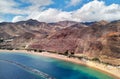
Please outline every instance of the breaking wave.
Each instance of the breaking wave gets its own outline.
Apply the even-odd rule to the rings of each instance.
[[[18,66],[28,71],[38,75],[44,79],[55,79],[55,78],[49,75],[48,74],[36,69],[29,67],[14,61],[6,60],[1,60],[0,58],[0,61],[2,61],[10,63]]]

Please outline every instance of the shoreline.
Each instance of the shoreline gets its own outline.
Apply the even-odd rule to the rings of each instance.
[[[61,55],[57,54],[50,53],[46,52],[40,52],[42,53],[38,52],[31,51],[21,50],[0,50],[0,52],[11,52],[9,53],[15,52],[13,53],[17,52],[29,54],[35,55],[48,57],[57,59],[62,60],[67,62],[71,62],[76,64],[86,66],[94,69],[102,72],[107,74],[107,75],[111,76],[116,79],[120,79],[120,74],[119,76],[120,70],[120,68],[112,67],[114,66],[107,65],[93,61],[86,60],[82,60],[75,58],[69,58],[66,56]]]

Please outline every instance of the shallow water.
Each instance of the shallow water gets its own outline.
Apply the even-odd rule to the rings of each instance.
[[[73,63],[67,62],[60,60],[52,58],[39,56],[29,54],[21,53],[11,53],[3,52],[1,53],[0,54],[0,79],[113,79],[112,77],[104,73],[90,68],[85,66],[79,65]]]

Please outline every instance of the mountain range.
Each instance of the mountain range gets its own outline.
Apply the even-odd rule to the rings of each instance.
[[[7,22],[0,23],[0,39],[4,41],[2,42],[0,42],[0,48],[5,48],[24,49],[36,49],[48,51],[58,53],[65,53],[66,51],[71,52],[77,54],[82,54],[87,57],[90,58],[98,58],[102,61],[107,62],[109,62],[113,64],[120,65],[120,20],[109,22],[103,20],[98,22],[86,22],[86,23],[70,21],[63,21],[52,23],[50,23],[40,22],[36,20],[30,19],[31,20],[24,21],[20,21],[15,23]]]

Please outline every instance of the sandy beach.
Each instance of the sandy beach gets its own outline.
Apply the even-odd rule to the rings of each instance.
[[[116,78],[114,79],[120,79],[120,67],[118,68],[119,67],[115,67],[108,65],[103,64],[98,62],[86,60],[80,60],[76,58],[69,58],[66,56],[55,54],[46,52],[42,52],[42,53],[30,51],[22,50],[10,50],[12,51],[6,50],[0,50],[0,52],[17,52],[31,54],[43,56],[54,58],[62,60],[69,62],[75,63],[78,64],[87,66],[95,69],[101,71],[110,75],[114,77]]]

